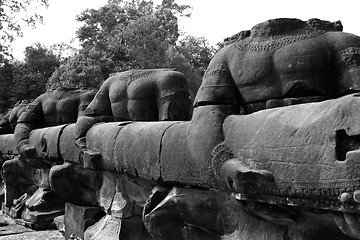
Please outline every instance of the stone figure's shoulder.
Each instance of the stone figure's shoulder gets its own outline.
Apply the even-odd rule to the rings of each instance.
[[[125,82],[129,84],[134,81],[139,79],[144,80],[156,76],[160,74],[174,72],[181,73],[174,68],[161,68],[157,69],[133,69],[121,72],[114,73],[110,75],[108,79],[103,83],[103,86],[115,84],[118,82]]]
[[[303,40],[316,38],[326,33],[341,32],[343,28],[340,21],[332,22],[327,21],[314,18],[306,21],[303,21],[299,19],[291,18],[280,18],[276,19],[271,19],[253,26],[251,30],[243,31],[230,37],[225,39],[224,46],[231,44],[241,51],[272,51]]]

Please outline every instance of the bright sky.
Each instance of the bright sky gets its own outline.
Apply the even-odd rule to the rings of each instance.
[[[345,32],[349,32],[360,36],[360,15],[358,12],[358,0],[347,0],[343,1],[335,0],[249,0],[245,1],[235,0],[223,0],[219,1],[211,0],[177,0],[177,3],[186,4],[193,6],[192,17],[180,22],[180,30],[194,36],[207,38],[210,44],[214,45],[218,42],[221,42],[224,38],[232,35],[240,31],[249,29],[254,25],[269,19],[286,17],[304,20],[311,18],[319,18],[324,20],[333,21],[341,20]],[[44,25],[39,25],[35,30],[31,29],[24,29],[24,37],[15,41],[13,45],[14,54],[16,58],[22,59],[25,48],[33,43],[38,42],[47,46],[52,44],[64,42],[69,44],[75,37],[75,31],[80,25],[74,18],[86,8],[98,8],[106,4],[107,0],[49,0],[50,8],[40,10],[44,17]]]

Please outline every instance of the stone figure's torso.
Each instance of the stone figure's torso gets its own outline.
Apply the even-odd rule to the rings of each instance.
[[[45,95],[40,96],[38,100],[41,101],[44,119],[46,126],[52,126],[67,123],[75,123],[78,117],[81,116],[88,105],[93,98],[95,94],[95,90],[84,89],[72,90],[67,90],[56,90],[43,94]]]
[[[113,75],[104,83],[104,87],[99,91],[103,93],[103,97],[98,96],[99,101],[105,102],[105,91],[108,91],[108,97],[111,108],[111,112],[107,113],[112,115],[118,120],[143,120],[148,121],[159,120],[159,101],[161,98],[161,91],[169,88],[174,89],[179,92],[187,92],[187,81],[184,76],[180,73],[171,69],[143,69],[139,70],[131,70],[119,73]],[[98,105],[93,107],[98,108]],[[96,109],[95,112],[100,110]]]
[[[243,97],[247,103],[261,102],[271,99],[279,99],[295,97],[322,96],[326,99],[336,97],[348,91],[359,90],[359,81],[353,79],[350,73],[345,73],[350,65],[354,65],[353,58],[358,59],[360,47],[359,37],[338,31],[327,31],[310,27],[303,22],[299,23],[294,29],[286,28],[287,24],[294,24],[288,18],[282,27],[281,19],[274,22],[267,22],[255,26],[251,31],[251,35],[233,41],[223,49],[229,70],[234,81]],[[355,62],[356,67],[360,65]],[[349,50],[350,45],[353,51]],[[347,72],[360,70],[352,70]]]

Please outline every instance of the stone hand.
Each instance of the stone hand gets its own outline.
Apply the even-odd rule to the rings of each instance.
[[[20,147],[19,152],[20,150],[20,155],[25,158],[31,158],[35,156],[36,154],[36,149],[35,147],[28,144],[24,144]]]
[[[360,215],[353,214],[349,213],[336,213],[338,214],[334,214],[334,219],[336,224],[342,232],[346,235],[347,235],[356,239],[360,239]]]
[[[19,149],[20,155],[20,160],[35,168],[48,168],[52,166],[55,162],[47,157],[46,153],[41,152],[37,152],[35,147],[26,143],[21,145]]]
[[[274,182],[273,176],[271,172],[266,170],[259,170],[251,169],[245,166],[242,162],[235,158],[224,161],[219,168],[219,174],[220,180],[223,186],[227,187],[229,191],[234,192],[246,192],[250,191],[252,192],[261,187],[265,184],[270,184]]]

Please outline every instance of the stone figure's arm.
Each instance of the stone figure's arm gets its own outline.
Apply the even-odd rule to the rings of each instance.
[[[88,130],[96,123],[101,122],[108,122],[114,120],[111,108],[111,104],[109,96],[109,81],[105,81],[100,88],[84,112],[80,114],[77,120],[75,128],[75,138],[77,141],[78,146],[82,146],[78,141],[84,138]]]
[[[17,145],[17,149],[21,156],[25,157],[32,157],[35,153],[35,148],[29,145],[29,136],[31,131],[36,128],[43,127],[45,122],[41,99],[38,99],[28,105],[27,110],[22,113],[17,122],[14,133],[15,142]]]
[[[89,90],[89,91],[84,93],[81,95],[78,110],[78,118],[84,116],[85,116],[85,111],[90,104],[92,100],[93,100],[96,93],[96,91]]]
[[[206,162],[211,160],[215,176],[224,188],[233,192],[241,192],[246,187],[259,187],[265,182],[273,181],[273,176],[269,171],[251,169],[242,162],[237,159],[223,141],[225,139],[223,131],[223,123],[226,117],[233,114],[239,114],[242,98],[239,90],[232,77],[227,61],[228,55],[227,51],[232,49],[226,49],[220,50],[211,62],[204,76],[202,84],[199,89],[196,97],[188,140],[192,154],[197,161]],[[235,64],[241,64],[241,62]]]

